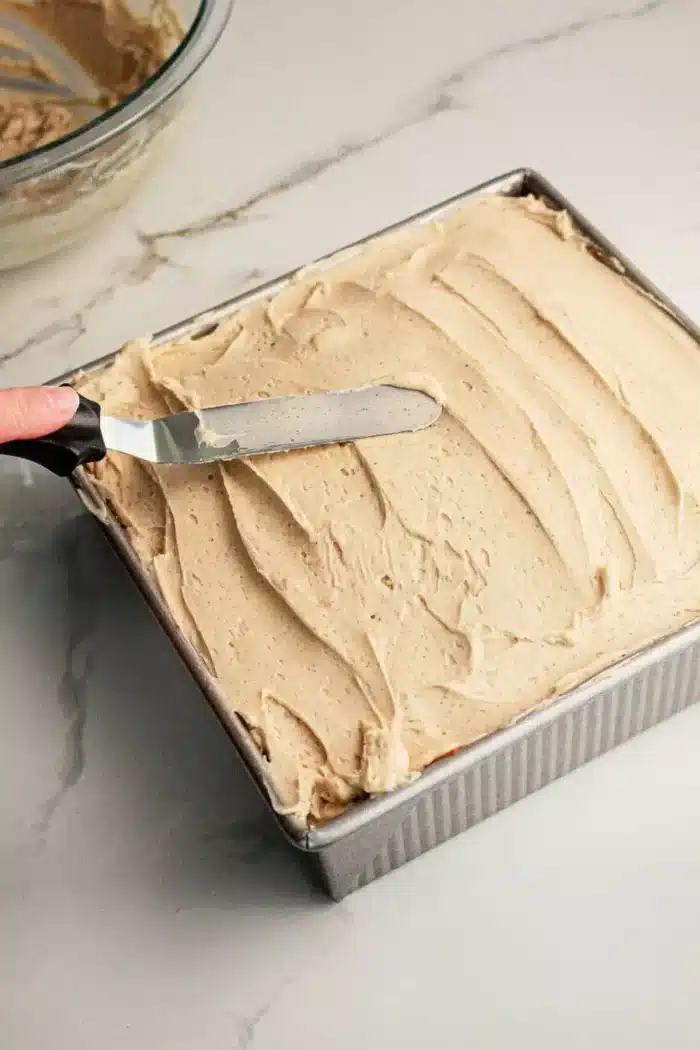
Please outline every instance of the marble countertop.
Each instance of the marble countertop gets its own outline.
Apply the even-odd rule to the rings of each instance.
[[[278,840],[231,747],[124,571],[63,482],[9,460],[0,469],[0,1044],[4,1050],[277,1050],[316,1047],[414,1050],[439,1043],[501,1050],[696,1049],[700,1044],[700,763],[698,706],[337,905],[308,885],[291,850]],[[700,319],[700,98],[697,56],[700,10],[696,0],[499,0],[477,5],[458,0],[360,0],[344,5],[312,0],[239,0],[230,27],[200,79],[187,123],[165,166],[99,234],[73,251],[0,279],[0,384],[36,382],[97,358],[130,337],[148,333],[487,178],[523,164],[540,169],[689,313]]]

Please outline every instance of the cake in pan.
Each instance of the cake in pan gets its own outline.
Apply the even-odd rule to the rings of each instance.
[[[337,815],[356,799],[392,790],[416,777],[432,761],[510,724],[529,711],[698,616],[700,605],[700,420],[696,404],[700,381],[699,346],[657,304],[596,255],[565,214],[536,199],[484,196],[444,219],[383,238],[348,259],[302,275],[272,298],[245,307],[208,334],[154,347],[145,341],[128,345],[108,368],[77,383],[112,415],[149,418],[188,408],[391,381],[426,388],[444,403],[439,423],[417,433],[197,467],[153,467],[115,453],[93,468],[93,477],[183,632],[197,649],[265,757],[278,808],[315,824]]]

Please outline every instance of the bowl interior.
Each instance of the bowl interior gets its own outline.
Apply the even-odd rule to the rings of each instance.
[[[173,68],[180,54],[186,50],[191,39],[200,29],[206,11],[221,0],[103,0],[104,4],[121,5],[136,19],[146,21],[158,29],[164,59],[156,73],[117,105],[105,110],[98,100],[100,85],[86,71],[85,66],[56,41],[47,25],[45,16],[34,19],[31,13],[32,8],[46,11],[46,3],[37,4],[34,0],[18,0],[13,7],[0,7],[0,37],[14,46],[25,48],[37,62],[40,68],[48,68],[80,101],[73,107],[82,125],[64,137],[30,152],[0,162],[0,183],[6,180],[2,177],[24,178],[25,169],[36,167],[36,161],[44,171],[49,163],[47,155],[55,155],[58,162],[70,142],[80,142],[88,130],[95,128],[108,133],[107,124],[114,124],[114,115],[126,108],[130,109],[130,121],[138,117],[139,98],[147,87],[160,81],[162,74],[169,74],[172,88],[179,86]],[[65,4],[69,8],[72,0],[53,0],[58,5]],[[29,13],[25,15],[21,8],[26,8]]]

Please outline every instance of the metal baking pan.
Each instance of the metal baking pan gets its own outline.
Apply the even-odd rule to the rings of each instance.
[[[188,641],[184,638],[115,519],[98,497],[87,474],[78,471],[73,483],[84,505],[96,516],[222,723],[270,806],[270,814],[294,846],[305,854],[309,865],[332,898],[340,899],[682,709],[700,697],[700,623],[685,628],[611,668],[510,727],[433,764],[414,783],[386,795],[361,802],[322,827],[308,828],[295,818],[278,814],[271,804],[275,786],[267,783],[264,762],[240,718],[231,710],[216,681]],[[312,268],[325,267],[388,232],[433,220],[478,194],[534,195],[567,210],[602,260],[637,283],[700,342],[700,331],[541,176],[525,168],[487,182],[313,264]],[[241,307],[279,291],[295,274],[289,274],[162,332],[152,341],[157,344],[210,330]],[[114,355],[109,355],[88,369],[104,367]]]

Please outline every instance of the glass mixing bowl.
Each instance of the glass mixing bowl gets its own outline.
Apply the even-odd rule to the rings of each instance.
[[[233,0],[174,0],[171,5],[184,34],[160,69],[139,89],[118,105],[95,117],[72,133],[45,146],[0,163],[0,270],[8,270],[54,252],[81,238],[95,220],[119,208],[159,153],[188,92],[182,90],[214,47],[228,20]],[[133,1],[128,4],[133,13],[145,18],[153,9],[150,0]]]

